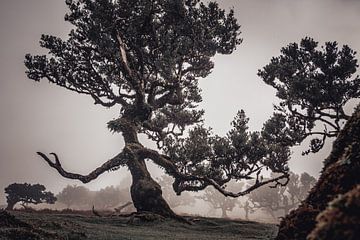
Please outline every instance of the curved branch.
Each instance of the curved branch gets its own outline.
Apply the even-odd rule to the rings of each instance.
[[[177,168],[174,162],[168,156],[159,154],[158,152],[147,148],[143,148],[138,151],[142,156],[142,157],[151,159],[154,163],[162,167],[172,176],[179,182],[184,181],[197,181],[201,182],[201,186],[184,186],[176,190],[177,194],[179,194],[185,190],[194,191],[202,190],[203,189],[210,185],[212,186],[225,196],[233,197],[234,198],[238,197],[243,196],[260,187],[267,184],[272,183],[276,183],[276,185],[286,185],[288,181],[289,177],[289,173],[284,173],[278,177],[262,181],[259,180],[259,174],[257,174],[256,180],[254,184],[245,190],[235,193],[227,190],[223,188],[223,186],[214,180],[206,176],[201,176],[187,175],[180,172]],[[287,179],[286,183],[280,183],[279,181],[283,179]]]
[[[325,119],[324,119],[320,113],[317,114],[321,115],[317,117],[313,117],[311,116],[305,115],[299,112],[295,109],[293,109],[289,102],[287,103],[288,109],[294,116],[302,117],[300,118],[306,119],[312,121],[317,121],[317,120],[327,124],[333,128],[334,129],[338,131],[340,131],[339,130],[336,125]]]
[[[167,173],[176,178],[180,177],[186,177],[181,173],[179,172],[175,164],[168,156],[159,154],[157,151],[143,147],[143,148],[140,149],[138,153],[142,156],[143,159],[148,158],[152,160],[153,162],[161,167],[163,167],[167,172]]]
[[[215,188],[221,193],[225,196],[233,197],[234,198],[238,197],[243,196],[260,187],[267,184],[275,182],[278,184],[282,185],[284,184],[279,183],[279,180],[283,179],[287,179],[289,178],[289,174],[285,173],[275,178],[264,181],[256,181],[256,183],[245,190],[240,192],[236,193],[229,191],[228,191],[211,179],[207,179],[214,188]]]
[[[108,171],[118,167],[125,164],[128,160],[129,159],[126,153],[123,151],[94,170],[87,175],[84,175],[68,172],[62,167],[58,157],[55,153],[49,153],[54,156],[55,160],[55,162],[51,161],[48,156],[41,152],[37,152],[37,154],[43,158],[50,166],[58,171],[63,177],[71,179],[75,179],[79,180],[84,183],[87,183],[95,179],[100,175],[106,171]]]

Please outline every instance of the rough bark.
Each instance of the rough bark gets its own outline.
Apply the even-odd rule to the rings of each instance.
[[[144,148],[138,141],[137,134],[135,131],[136,127],[132,124],[128,124],[133,126],[129,128],[124,127],[123,134],[125,141],[125,143],[129,150],[128,157],[130,158],[127,164],[131,173],[132,177],[132,184],[130,190],[132,200],[134,206],[137,210],[137,212],[149,212],[157,214],[166,217],[176,218],[180,218],[171,209],[165,200],[162,196],[162,192],[161,187],[151,176],[147,169],[144,157],[141,153]],[[127,137],[129,136],[134,136],[131,138]]]
[[[360,235],[360,230],[359,226],[360,220],[360,184],[352,190],[344,195],[342,195],[337,198],[330,203],[326,210],[319,214],[316,220],[317,222],[316,227],[311,233],[308,237],[308,240],[336,240],[340,239],[353,240],[358,240]]]
[[[175,217],[176,215],[171,209],[167,203],[162,196],[162,192],[161,187],[158,183],[154,181],[148,171],[144,160],[139,159],[135,159],[132,161],[130,161],[128,165],[132,175],[132,184],[130,190],[131,195],[133,203],[138,212],[149,212],[161,215],[167,217]]]
[[[317,183],[310,192],[308,196],[299,207],[283,219],[280,226],[277,240],[301,240],[306,239],[310,232],[315,228],[316,220],[316,216],[320,213],[325,210],[329,202],[336,198],[340,194],[345,194],[356,186],[360,181],[360,109],[358,106],[355,112],[338,136],[333,145],[332,151],[330,155],[324,162],[324,167],[321,175]]]

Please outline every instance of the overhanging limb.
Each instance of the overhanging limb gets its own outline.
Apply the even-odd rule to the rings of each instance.
[[[128,160],[128,158],[127,154],[123,151],[94,170],[87,175],[83,175],[69,172],[63,169],[59,160],[58,156],[54,153],[50,153],[50,155],[54,155],[55,161],[50,160],[48,156],[45,154],[41,152],[37,152],[37,154],[41,156],[50,166],[58,171],[63,177],[71,179],[75,179],[79,180],[84,183],[87,183],[95,179],[100,175],[106,171],[108,171],[112,169],[126,164]]]

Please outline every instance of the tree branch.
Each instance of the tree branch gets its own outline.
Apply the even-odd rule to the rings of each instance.
[[[141,80],[134,76],[134,74],[129,65],[125,48],[125,44],[122,39],[119,32],[117,32],[116,36],[119,46],[121,60],[124,67],[130,79],[130,83],[132,84],[134,89],[136,93],[137,99],[139,103],[144,102],[145,97],[144,94],[144,87],[141,81]]]
[[[58,157],[55,153],[49,153],[55,157],[55,162],[51,161],[48,156],[41,152],[37,152],[37,154],[43,158],[50,166],[58,171],[63,177],[71,179],[75,179],[79,180],[84,183],[87,183],[95,179],[100,175],[106,171],[108,171],[125,164],[128,160],[128,158],[127,154],[123,151],[94,170],[87,175],[82,175],[68,172],[62,167]]]
[[[289,174],[286,173],[282,174],[282,175],[272,179],[269,179],[265,181],[256,181],[255,184],[246,189],[246,190],[238,192],[239,193],[234,193],[230,191],[225,190],[223,187],[218,184],[213,180],[212,179],[208,179],[208,180],[213,187],[214,187],[221,193],[225,196],[234,197],[234,198],[238,197],[243,196],[260,187],[267,184],[272,183],[274,182],[279,183],[279,180],[283,179],[287,179],[289,178]]]
[[[289,174],[285,173],[275,178],[269,179],[265,181],[260,181],[258,173],[255,183],[251,186],[245,190],[235,193],[227,190],[223,188],[223,186],[214,180],[206,176],[200,176],[186,175],[178,171],[177,167],[171,159],[167,156],[159,154],[158,152],[147,148],[140,149],[140,154],[145,158],[149,158],[154,161],[154,163],[162,167],[172,176],[176,179],[182,181],[199,181],[201,184],[201,186],[187,186],[180,188],[176,191],[178,194],[186,190],[194,191],[201,190],[205,188],[210,185],[212,186],[225,196],[234,197],[234,198],[238,197],[243,196],[260,187],[267,184],[275,182],[278,185],[285,185],[279,182],[279,181],[283,179],[289,179]],[[227,180],[231,180],[226,178],[225,183]]]

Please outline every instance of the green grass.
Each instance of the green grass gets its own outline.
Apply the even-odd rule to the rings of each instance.
[[[74,214],[46,213],[14,211],[10,213],[22,221],[32,224],[36,228],[49,232],[58,234],[64,239],[94,239],[109,240],[113,239],[120,240],[157,240],[161,239],[188,240],[208,240],[225,239],[230,240],[234,239],[238,240],[273,239],[278,231],[276,225],[244,221],[236,221],[224,219],[206,218],[197,218],[193,225],[178,222],[174,220],[169,220],[150,222],[145,222],[135,221],[131,224],[128,223],[129,218],[115,216],[113,217],[98,217],[86,215]]]

